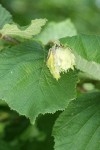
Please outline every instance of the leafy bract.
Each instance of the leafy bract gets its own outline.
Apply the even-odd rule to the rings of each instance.
[[[75,62],[75,56],[71,53],[70,49],[62,47],[59,45],[59,46],[55,44],[52,48],[50,48],[47,61],[47,65],[51,73],[56,80],[58,80],[61,76],[60,77],[61,72],[63,73],[65,72],[66,74],[69,70],[70,69],[74,70]]]
[[[70,101],[76,97],[76,92],[75,88],[77,80],[77,72],[75,71],[70,71],[66,74],[62,74],[60,79],[57,81],[53,78],[49,70],[46,65],[46,60],[47,56],[46,55],[47,53],[43,46],[39,43],[34,41],[28,41],[14,47],[2,50],[0,53],[0,88],[0,98],[6,101],[11,108],[17,111],[21,114],[31,119],[31,122],[34,122],[36,117],[41,113],[43,114],[48,113],[53,113],[58,110],[63,110],[67,106]]]
[[[27,27],[19,27],[15,24],[5,24],[4,26],[0,31],[0,32],[2,35],[3,36],[7,36],[8,35],[13,37],[14,35],[14,37],[17,36],[22,38],[29,39],[33,37],[33,35],[34,35],[38,34],[41,30],[41,27],[45,25],[46,21],[46,19],[34,19],[36,20],[32,20],[30,25]]]
[[[94,92],[96,93],[91,93],[85,94],[81,96],[76,100],[71,102],[65,111],[60,115],[55,124],[54,128],[53,133],[55,140],[55,150],[100,150],[100,93],[98,92]]]
[[[73,51],[76,57],[76,67],[82,71],[87,73],[88,74],[92,77],[96,79],[99,79],[100,81],[100,36],[92,35],[77,35],[79,36],[67,37],[60,40],[62,44],[66,45],[64,46],[69,46]]]
[[[10,13],[4,8],[0,5],[0,29],[7,23],[11,23],[12,21],[12,17]]]
[[[46,44],[50,41],[54,41],[67,36],[73,36],[77,34],[76,30],[74,26],[70,20],[71,19],[68,19],[59,23],[52,22],[48,23],[44,30],[36,37],[45,44]]]

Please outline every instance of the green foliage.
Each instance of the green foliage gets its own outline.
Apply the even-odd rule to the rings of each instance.
[[[85,34],[77,35],[77,30],[73,23],[69,19],[59,22],[49,22],[41,31],[41,27],[46,24],[46,19],[37,19],[33,20],[37,15],[33,18],[30,25],[22,27],[14,23],[16,16],[14,13],[14,22],[9,12],[0,5],[0,150],[40,150],[53,150],[53,146],[55,150],[100,150],[100,78],[100,36],[94,35],[87,35]],[[70,7],[73,5],[72,1],[66,2],[64,0],[60,1],[52,0],[48,2],[44,0],[42,4],[38,1],[34,0],[37,7],[42,9],[46,4],[45,10],[50,8],[48,12],[49,18],[52,17],[51,11],[57,13],[56,17],[61,15],[58,8],[67,7],[67,3]],[[14,11],[18,10],[22,12],[25,10],[26,4],[33,4],[33,1],[29,0],[22,1],[20,0],[9,0],[10,5],[14,6]],[[60,67],[61,78],[57,80],[53,77],[51,70],[54,70],[57,75]],[[24,18],[17,16],[20,23],[24,19],[29,20],[30,17],[24,13]],[[80,10],[84,3],[76,0],[73,2],[79,4],[77,11]],[[57,7],[56,11],[51,9],[53,7]],[[34,8],[28,5],[31,13],[31,9]],[[48,68],[48,63],[50,66],[51,71]],[[42,12],[42,18],[45,18]],[[66,49],[66,53],[62,52]],[[71,12],[68,9],[67,12]],[[75,68],[70,66],[75,66]]]
[[[93,149],[94,150],[99,150],[100,148],[100,108],[100,93],[89,93],[81,96],[74,101],[70,103],[66,110],[60,115],[56,122],[54,127],[53,134],[55,138],[55,150],[85,150],[83,149],[89,150]]]
[[[74,26],[70,20],[68,19],[59,23],[52,22],[48,23],[44,30],[39,34],[37,38],[45,44],[46,44],[51,41],[54,41],[67,36],[73,36],[77,34],[77,32]],[[62,30],[63,29],[65,30]]]
[[[18,150],[18,149],[12,146],[6,142],[2,141],[0,141],[0,150]]]
[[[49,70],[46,65],[46,59],[45,50],[43,46],[37,42],[33,41],[30,41],[17,46],[7,49],[2,50],[0,54],[0,86],[2,87],[0,90],[0,98],[4,100],[8,103],[10,107],[17,111],[21,114],[25,115],[31,119],[31,122],[34,122],[35,118],[41,113],[53,113],[58,110],[62,110],[66,107],[70,100],[74,99],[76,96],[76,92],[75,88],[77,80],[77,75],[76,71],[71,71],[67,74],[62,75],[62,78],[61,78],[58,83],[52,76],[49,71]]]
[[[30,26],[28,27],[19,27],[15,24],[5,24],[4,26],[0,31],[0,32],[2,35],[2,37],[7,36],[8,36],[17,37],[15,36],[27,39],[31,39],[33,35],[34,35],[38,34],[41,30],[41,28],[44,24],[45,26],[46,20],[47,19],[34,19],[36,20],[32,20]]]
[[[4,8],[0,5],[0,29],[7,23],[11,23],[12,21],[12,17],[10,13]]]
[[[65,46],[69,46],[73,51],[76,57],[76,65],[77,69],[81,69],[80,70],[87,73],[92,77],[96,79],[100,80],[100,36],[92,35],[80,35],[71,37],[69,37],[62,39],[61,38],[61,43],[65,45]]]

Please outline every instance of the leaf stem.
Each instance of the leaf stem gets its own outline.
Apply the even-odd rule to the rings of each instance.
[[[6,35],[7,36],[2,36],[2,34],[0,34],[0,39],[2,39],[13,44],[15,44],[15,45],[20,43],[20,41],[16,40],[16,39]]]

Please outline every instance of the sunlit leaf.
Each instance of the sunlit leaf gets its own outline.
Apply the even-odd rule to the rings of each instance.
[[[30,42],[27,42],[11,48],[2,50],[0,53],[0,88],[0,98],[6,101],[11,108],[17,111],[21,114],[31,119],[31,122],[34,122],[35,118],[40,114],[51,113],[53,113],[58,110],[63,110],[67,106],[70,101],[76,97],[76,89],[75,89],[77,82],[77,72],[75,71],[71,71],[71,70],[67,73],[61,75],[61,77],[58,82],[52,76],[49,70],[46,65],[46,60],[47,58],[46,51],[40,43],[32,41],[28,41]]]
[[[4,26],[0,31],[0,32],[2,35],[3,36],[8,36],[6,35],[11,36],[14,37],[12,36],[16,37],[17,36],[22,38],[29,39],[33,37],[33,35],[34,35],[38,34],[41,30],[41,27],[45,25],[46,21],[46,19],[34,19],[36,20],[32,20],[30,25],[27,27],[19,27],[15,24],[5,24]]]

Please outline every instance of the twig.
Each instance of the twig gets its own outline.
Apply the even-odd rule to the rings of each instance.
[[[15,45],[20,43],[20,41],[16,40],[16,39],[6,35],[4,36],[3,37],[0,33],[0,39],[2,39],[6,41],[12,43],[10,44],[15,44]]]

